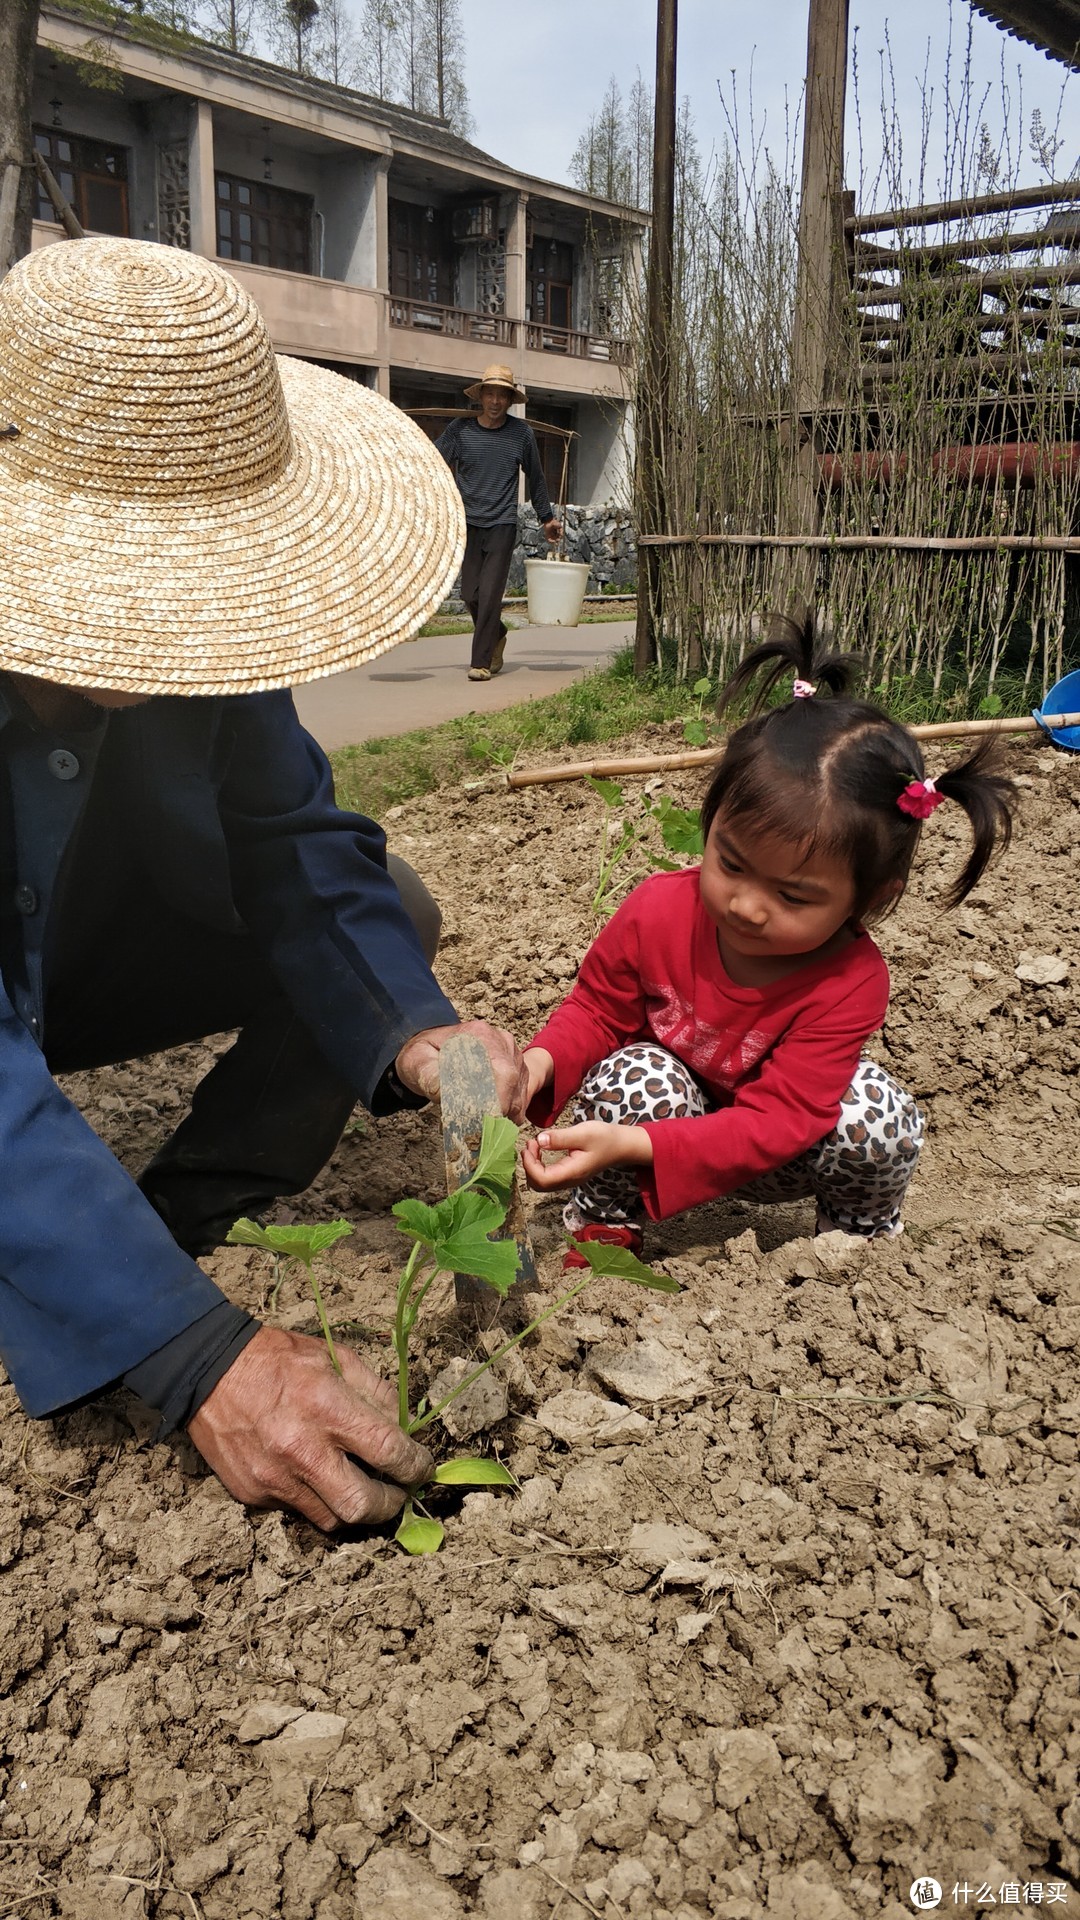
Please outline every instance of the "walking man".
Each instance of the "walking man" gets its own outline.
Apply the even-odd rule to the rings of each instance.
[[[561,539],[562,527],[553,512],[532,428],[508,411],[513,401],[524,403],[526,397],[507,366],[495,364],[486,369],[480,382],[464,388],[466,397],[479,403],[477,416],[453,421],[435,444],[454,474],[463,501],[467,526],[465,553],[461,571],[461,593],[474,624],[469,680],[486,681],[502,670],[507,631],[501,620],[502,602],[517,532],[518,470],[524,471],[535,511],[550,543]]]

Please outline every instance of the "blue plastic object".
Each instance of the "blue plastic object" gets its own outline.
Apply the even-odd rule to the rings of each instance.
[[[1033,717],[1056,746],[1068,751],[1080,752],[1080,725],[1064,728],[1052,728],[1045,725],[1045,716],[1069,713],[1080,713],[1080,669],[1063,677],[1046,695],[1041,708],[1034,710]]]

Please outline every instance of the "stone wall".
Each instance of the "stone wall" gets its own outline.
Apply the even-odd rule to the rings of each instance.
[[[566,557],[572,561],[589,562],[590,570],[587,592],[594,593],[609,585],[632,592],[636,583],[636,552],[631,517],[627,511],[609,503],[598,507],[566,506],[564,520]],[[512,560],[508,584],[509,593],[525,592],[525,559],[542,557],[548,550],[548,543],[531,507],[519,508],[519,537]]]
[[[567,506],[564,519],[566,557],[572,561],[587,561],[591,567],[587,590],[592,595],[609,586],[632,594],[636,585],[636,554],[631,517],[626,510],[609,504],[598,507]],[[543,557],[550,549],[532,507],[523,507],[518,512],[518,540],[514,550],[507,584],[508,595],[524,594],[526,590],[525,559]],[[444,606],[448,612],[462,610],[457,581]]]

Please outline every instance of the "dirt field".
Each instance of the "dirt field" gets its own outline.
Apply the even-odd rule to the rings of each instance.
[[[3,1722],[0,1915],[285,1920],[497,1920],[911,1916],[911,1882],[936,1876],[945,1914],[1039,1904],[1080,1918],[1080,1385],[1080,1143],[1077,1133],[1080,761],[1031,745],[1012,754],[1025,794],[1016,850],[959,915],[942,917],[934,901],[962,846],[951,807],[929,823],[921,872],[881,939],[894,973],[894,1002],[877,1053],[926,1103],[932,1128],[899,1243],[813,1243],[809,1207],[717,1206],[653,1231],[645,1253],[685,1283],[678,1299],[602,1287],[530,1343],[508,1373],[511,1413],[489,1435],[522,1491],[447,1501],[448,1543],[438,1558],[411,1562],[382,1535],[331,1541],[280,1515],[248,1517],[225,1496],[185,1441],[151,1445],[152,1420],[123,1394],[50,1424],[30,1424],[0,1388],[0,1688]],[[431,798],[393,811],[392,842],[428,878],[447,908],[441,972],[459,1007],[515,1028],[522,1040],[565,987],[587,940],[601,803],[578,786]],[[361,1123],[301,1211],[355,1220],[328,1288],[332,1315],[378,1363],[401,1242],[387,1211],[400,1195],[437,1196],[442,1165],[433,1115]],[[69,1090],[128,1164],[137,1167],[175,1120],[212,1050],[199,1047],[72,1081]],[[213,1269],[232,1297],[257,1307],[269,1285],[264,1256],[228,1249]],[[445,1307],[428,1324],[418,1381],[476,1342]],[[545,1200],[533,1221],[545,1289],[559,1276],[558,1208]],[[299,1286],[287,1281],[280,1304],[286,1325],[314,1322]]]

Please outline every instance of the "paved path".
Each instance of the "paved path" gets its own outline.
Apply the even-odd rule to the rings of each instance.
[[[297,688],[294,695],[301,721],[326,750],[431,726],[474,712],[497,710],[562,689],[633,641],[633,621],[613,621],[568,628],[523,626],[511,630],[503,672],[487,684],[468,681],[469,638],[468,634],[408,641],[363,667]]]

